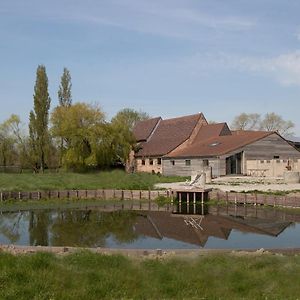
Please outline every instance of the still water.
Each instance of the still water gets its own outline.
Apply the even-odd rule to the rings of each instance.
[[[127,207],[114,205],[110,207],[106,205],[105,207],[96,207],[15,211],[8,212],[0,211],[0,244],[55,246],[67,246],[90,247],[154,249],[195,249],[199,248],[224,249],[282,248],[300,247],[300,214],[267,208],[236,206],[182,206],[152,207],[140,205],[136,208],[132,205]]]

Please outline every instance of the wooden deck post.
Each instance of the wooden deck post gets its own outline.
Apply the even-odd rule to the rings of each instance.
[[[204,204],[204,194],[205,194],[203,190],[201,193],[201,204]]]
[[[193,203],[195,206],[196,202],[196,194],[197,193],[193,192]]]

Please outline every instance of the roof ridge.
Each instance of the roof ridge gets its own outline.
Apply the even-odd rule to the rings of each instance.
[[[190,117],[199,116],[199,120],[200,119],[201,115],[205,118],[203,114],[204,113],[198,112],[200,113],[194,114],[181,116],[172,118],[164,119],[161,120],[164,121],[168,121],[173,120],[186,118]]]

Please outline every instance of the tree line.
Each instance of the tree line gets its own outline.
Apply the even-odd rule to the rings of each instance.
[[[292,130],[295,126],[293,122],[289,120],[284,120],[280,115],[273,113],[268,113],[262,116],[261,114],[255,113],[242,113],[235,117],[231,125],[231,128],[237,130],[255,130],[272,131],[276,131],[280,134],[285,137],[291,137],[293,134]]]
[[[137,121],[148,119],[149,115],[144,112],[139,112],[129,108],[125,108],[117,113],[110,122],[106,121],[104,112],[99,106],[80,102],[72,103],[72,86],[70,70],[64,68],[57,94],[59,105],[50,111],[51,100],[48,90],[48,79],[45,66],[39,65],[36,72],[36,79],[34,87],[33,108],[29,115],[29,124],[28,133],[24,130],[19,116],[13,114],[0,125],[0,166],[18,166],[22,169],[31,169],[35,172],[44,172],[45,168],[64,168],[72,170],[100,169],[118,165],[124,165],[135,142],[132,132],[133,127]],[[276,131],[285,136],[291,136],[294,125],[291,121],[286,121],[280,116],[274,113],[269,113],[263,116],[257,113],[248,114],[242,113],[234,118],[231,128],[237,130],[259,130]]]
[[[33,109],[29,115],[29,123],[28,134],[24,129],[18,115],[12,115],[0,125],[0,166],[11,166],[16,165],[22,168],[29,168],[37,172],[44,172],[45,168],[58,168],[62,167],[72,170],[80,170],[105,168],[117,165],[124,165],[134,142],[132,129],[137,121],[149,118],[148,114],[127,108],[120,111],[108,123],[105,119],[105,114],[98,105],[77,102],[73,104],[72,97],[72,90],[71,75],[68,69],[64,68],[58,92],[59,105],[50,111],[51,100],[48,90],[48,79],[45,66],[41,65],[37,67],[33,99]]]

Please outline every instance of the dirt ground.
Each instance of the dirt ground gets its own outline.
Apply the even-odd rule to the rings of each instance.
[[[267,178],[261,177],[239,176],[226,176],[218,178],[212,180],[212,183],[205,185],[206,188],[210,188],[217,189],[223,191],[232,191],[236,192],[249,191],[253,191],[276,192],[280,191],[291,192],[288,194],[295,196],[300,196],[300,183],[290,184],[284,183],[283,178]],[[176,189],[181,189],[185,187],[188,189],[191,187],[185,182],[180,182],[178,183],[171,183],[157,184],[156,186],[157,188]]]

